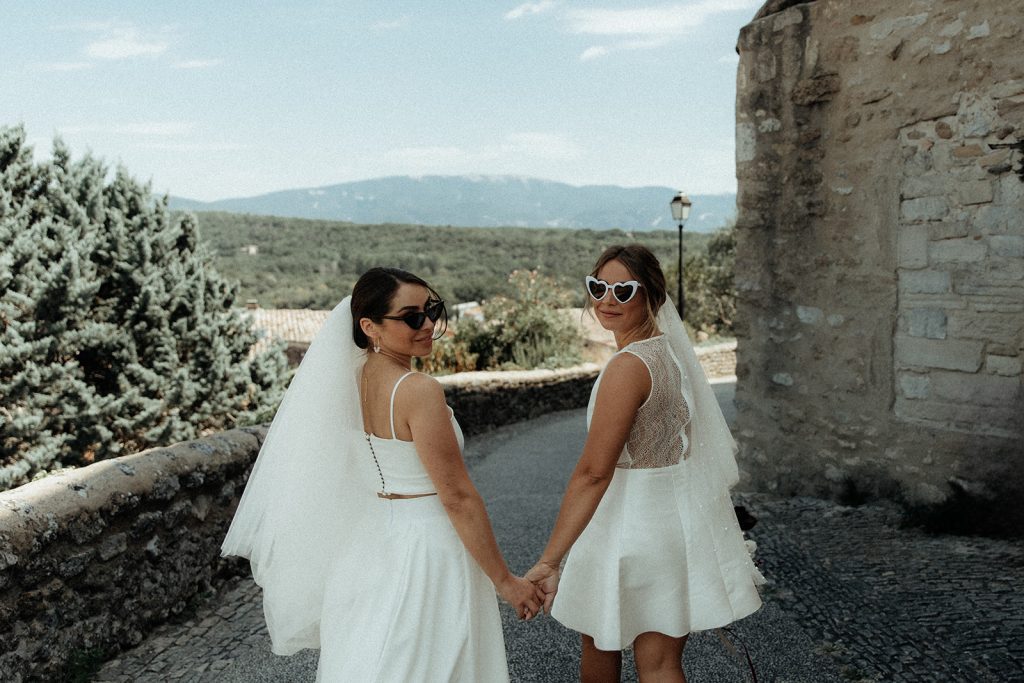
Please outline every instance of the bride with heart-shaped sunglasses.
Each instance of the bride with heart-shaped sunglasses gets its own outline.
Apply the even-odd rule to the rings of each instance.
[[[688,633],[724,626],[757,610],[762,605],[756,586],[764,581],[750,558],[730,500],[729,489],[738,479],[733,439],[675,308],[666,295],[665,277],[655,256],[642,245],[608,247],[585,280],[588,308],[604,328],[613,332],[618,350],[595,381],[587,412],[588,434],[582,454],[566,488],[556,524],[539,562],[525,575],[546,591],[545,606],[556,620],[582,634],[581,680],[619,681],[622,649],[632,645],[640,678],[665,675],[666,680],[683,680],[682,653]]]

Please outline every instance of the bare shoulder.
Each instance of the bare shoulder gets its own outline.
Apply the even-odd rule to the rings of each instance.
[[[619,353],[610,360],[604,371],[598,391],[599,395],[603,394],[620,397],[628,396],[644,400],[651,389],[651,378],[649,370],[645,362],[640,358],[632,353]]]
[[[415,372],[403,381],[399,394],[404,394],[403,398],[418,405],[430,405],[436,403],[445,404],[444,388],[437,379],[424,373]]]
[[[602,384],[610,379],[616,381],[650,382],[650,373],[646,363],[636,354],[627,351],[616,354],[608,363],[604,372]]]

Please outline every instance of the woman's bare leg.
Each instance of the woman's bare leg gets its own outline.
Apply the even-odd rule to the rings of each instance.
[[[641,683],[686,683],[682,662],[682,656],[687,637],[675,638],[656,632],[647,632],[638,636],[633,643],[634,654],[638,676]]]
[[[581,634],[582,645],[580,671],[580,683],[619,683],[621,676],[621,670],[622,656],[621,651],[611,651],[599,650],[591,637],[585,634]]]

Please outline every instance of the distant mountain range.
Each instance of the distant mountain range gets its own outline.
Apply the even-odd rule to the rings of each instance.
[[[478,227],[526,227],[620,229],[633,231],[675,229],[668,204],[677,190],[667,187],[575,186],[559,182],[511,176],[395,176],[314,188],[279,191],[252,197],[203,202],[176,197],[170,197],[170,208],[193,211],[219,211],[288,217],[347,221],[362,224],[392,223]],[[685,229],[700,232],[711,231],[729,222],[735,216],[735,194],[690,195],[693,207]]]

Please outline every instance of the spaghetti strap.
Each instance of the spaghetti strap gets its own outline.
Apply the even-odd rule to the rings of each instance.
[[[391,396],[390,403],[390,418],[391,438],[396,439],[397,437],[395,432],[394,419],[394,402],[399,384],[407,377],[415,373],[411,370],[398,379],[394,386]]]

